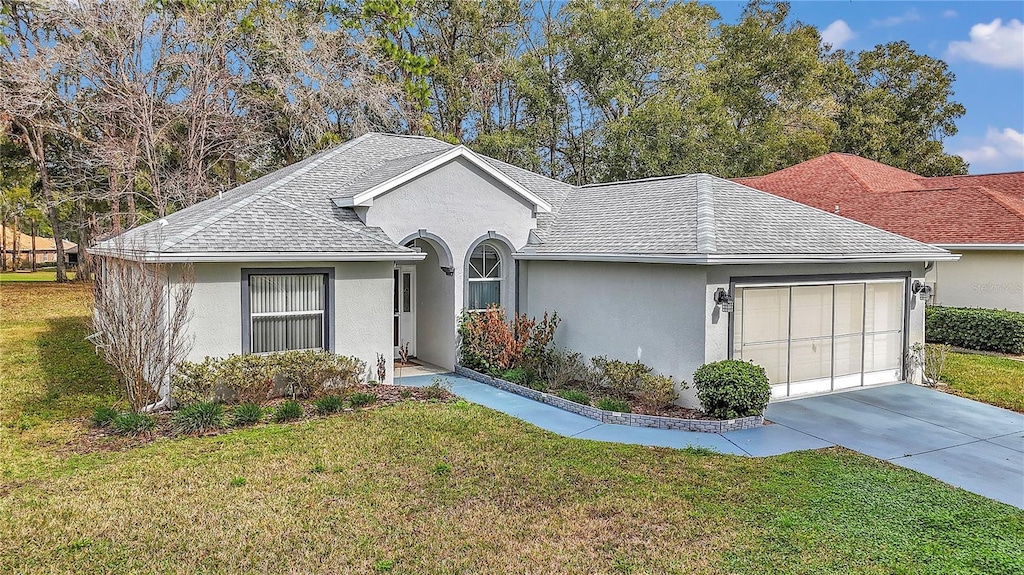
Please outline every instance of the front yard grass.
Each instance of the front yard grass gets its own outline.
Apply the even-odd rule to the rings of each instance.
[[[947,385],[944,390],[968,398],[1019,412],[1024,413],[1024,360],[1020,360],[992,355],[950,352],[947,356],[942,378]]]
[[[484,407],[467,404],[405,404],[293,423],[264,425],[213,437],[157,440],[142,447],[113,452],[84,449],[80,440],[91,409],[116,398],[110,373],[83,340],[88,286],[24,285],[0,287],[0,443],[0,573],[208,572],[585,573],[1019,573],[1024,571],[1024,511],[945,485],[920,474],[838,448],[759,459],[565,439]]]

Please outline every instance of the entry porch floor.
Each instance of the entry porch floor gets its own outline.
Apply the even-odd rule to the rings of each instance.
[[[770,404],[765,416],[773,424],[753,429],[718,434],[633,427],[603,423],[449,373],[443,374],[457,396],[521,419],[563,436],[611,442],[676,448],[701,447],[728,454],[760,457],[837,445],[910,468],[950,484],[1024,509],[1024,415],[911,384],[896,384]],[[425,366],[395,377],[399,385],[428,386],[441,370]]]

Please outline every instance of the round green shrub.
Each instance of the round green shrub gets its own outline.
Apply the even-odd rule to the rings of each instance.
[[[724,360],[703,365],[694,374],[693,380],[697,391],[697,396],[708,414],[718,418],[725,419],[761,415],[768,404],[771,394],[771,389],[764,368],[753,363],[736,360]]]

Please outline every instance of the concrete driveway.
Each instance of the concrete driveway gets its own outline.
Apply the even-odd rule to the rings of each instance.
[[[766,418],[778,424],[817,438],[921,472],[945,482],[1005,503],[1024,508],[1024,415],[907,383],[842,393],[773,403],[766,412]]]

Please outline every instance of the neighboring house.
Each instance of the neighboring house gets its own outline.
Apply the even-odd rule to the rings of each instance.
[[[913,289],[924,278],[926,262],[956,259],[949,252],[706,174],[574,187],[431,138],[371,133],[92,247],[94,255],[195,264],[190,333],[195,337],[191,358],[321,347],[374,364],[378,354],[393,355],[404,342],[420,360],[451,369],[457,360],[457,320],[461,312],[498,305],[533,316],[556,310],[562,319],[556,344],[584,353],[642,362],[686,382],[700,364],[731,357],[754,361],[766,367],[777,398],[902,380],[908,346],[923,339],[923,306]],[[685,404],[697,403],[691,389],[682,396]]]
[[[1024,311],[1024,172],[970,176],[924,177],[854,155],[831,153],[764,176],[735,180],[746,185],[962,254],[960,261],[937,262],[926,277],[934,287],[934,304]]]
[[[12,267],[15,258],[20,259],[20,268],[24,269],[30,267],[32,255],[32,236],[18,232],[17,245],[17,251],[15,251],[15,232],[13,228],[4,225],[2,230],[3,238],[3,256],[5,263],[8,268]],[[36,264],[39,265],[56,263],[56,243],[52,237],[35,237]],[[75,247],[75,243],[62,239],[65,251]]]

